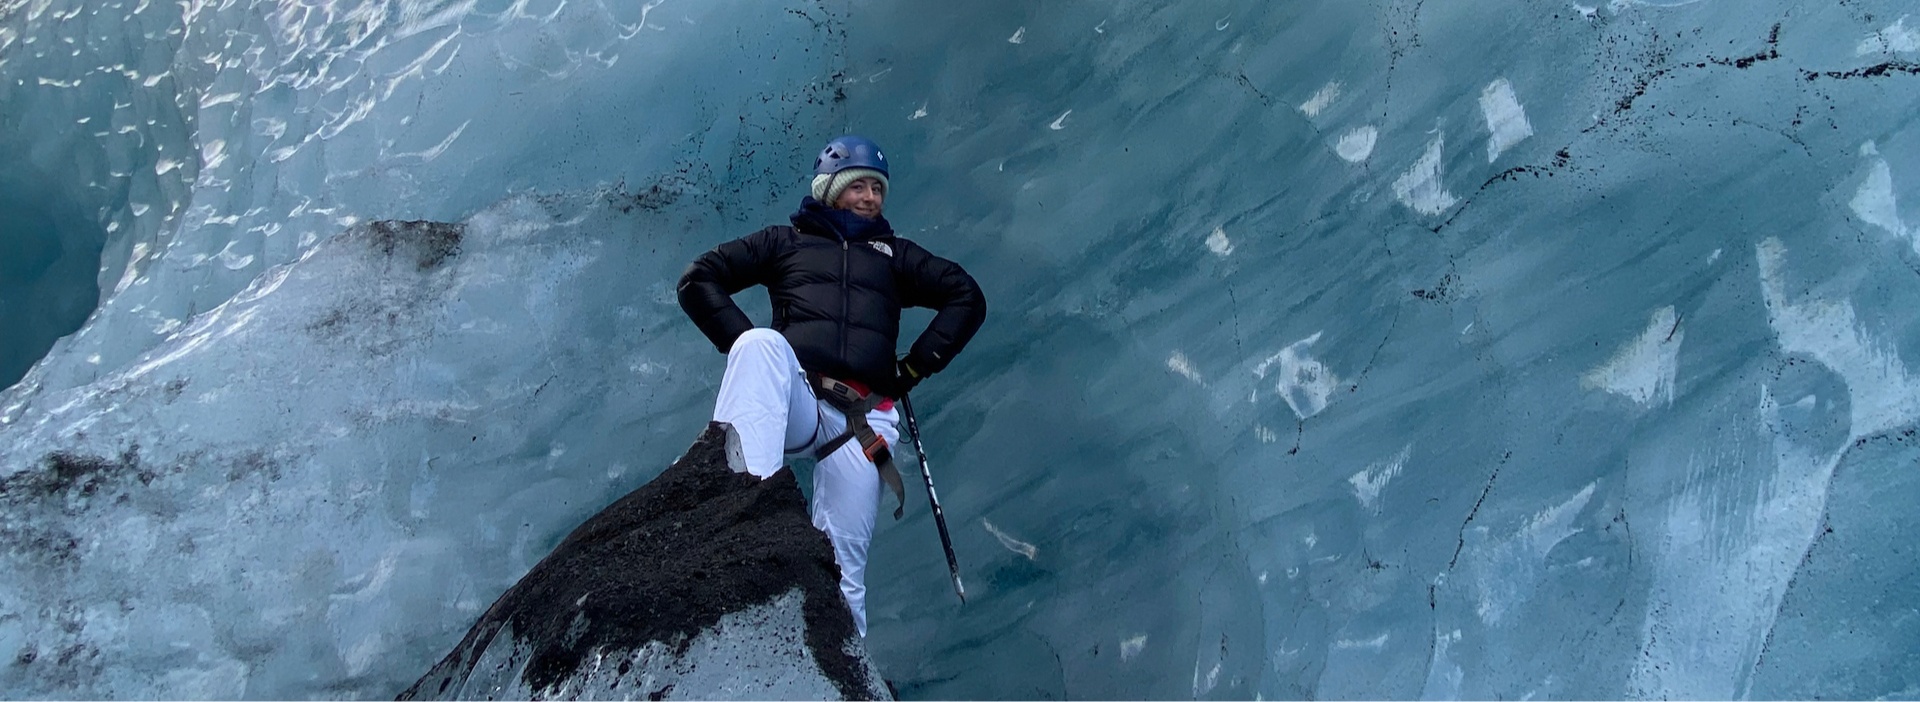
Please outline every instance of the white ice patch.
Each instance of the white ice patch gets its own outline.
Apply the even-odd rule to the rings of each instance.
[[[1610,0],[1609,9],[1617,14],[1625,11],[1635,5],[1642,5],[1658,7],[1671,7],[1682,6],[1698,2],[1701,0]]]
[[[1464,670],[1450,658],[1450,646],[1462,640],[1462,631],[1457,629],[1445,634],[1436,631],[1425,686],[1420,695],[1420,699],[1458,699],[1463,697],[1460,690],[1464,677]]]
[[[1223,227],[1216,227],[1209,235],[1205,242],[1209,251],[1216,255],[1225,258],[1233,253],[1234,248]]]
[[[1408,170],[1394,182],[1393,187],[1396,200],[1423,215],[1438,215],[1457,204],[1458,200],[1446,190],[1441,180],[1441,171],[1444,137],[1437,134],[1427,147],[1423,155]]]
[[[1401,473],[1406,462],[1410,458],[1411,444],[1408,444],[1390,460],[1374,463],[1350,477],[1349,481],[1353,488],[1356,497],[1364,508],[1376,514],[1380,513],[1379,497],[1387,484]]]
[[[1196,660],[1192,685],[1193,697],[1197,699],[1213,690],[1217,685],[1219,676],[1222,671],[1222,662],[1216,659],[1210,669],[1203,675],[1201,671],[1202,661]]]
[[[1907,28],[1904,23],[1909,16],[1904,15],[1893,24],[1862,40],[1856,47],[1856,55],[1861,56],[1880,53],[1908,53],[1920,51],[1920,30]]]
[[[1857,438],[1880,433],[1920,418],[1920,381],[1908,373],[1894,348],[1864,332],[1849,301],[1836,301],[1816,298],[1797,303],[1787,301],[1783,270],[1786,248],[1778,238],[1769,238],[1756,246],[1762,286],[1770,323],[1784,352],[1808,356],[1831,369],[1843,379],[1850,392],[1852,435]]]
[[[1518,101],[1509,79],[1500,78],[1487,85],[1481,95],[1479,101],[1490,136],[1487,148],[1489,163],[1495,162],[1501,153],[1533,135],[1533,130],[1522,106]]]
[[[1280,370],[1274,388],[1298,417],[1303,420],[1319,413],[1325,409],[1340,381],[1325,364],[1307,355],[1307,349],[1321,338],[1323,332],[1317,332],[1284,348],[1258,365],[1254,372],[1257,378],[1265,379],[1270,369],[1277,364]]]
[[[204,144],[201,149],[202,153],[202,171],[211,171],[217,168],[225,162],[227,158],[225,151],[226,141],[218,139],[213,139]]]
[[[1015,538],[998,528],[986,519],[981,519],[982,523],[986,530],[998,540],[1002,546],[1015,553],[1024,556],[1030,561],[1035,559],[1037,555],[1037,547],[1032,544]]]
[[[396,159],[404,158],[415,159],[419,163],[423,164],[433,161],[446,151],[464,132],[473,120],[469,119],[465,121],[451,132],[437,144],[421,151],[396,153],[390,156]]]
[[[1366,161],[1370,156],[1377,142],[1378,132],[1375,127],[1369,125],[1352,129],[1343,135],[1335,144],[1335,151],[1338,156],[1349,163],[1360,163]]]
[[[1629,679],[1631,697],[1735,699],[1749,696],[1739,688],[1754,666],[1777,619],[1782,598],[1819,527],[1832,472],[1842,453],[1823,458],[1780,437],[1778,407],[1768,387],[1762,386],[1759,411],[1767,432],[1774,435],[1774,465],[1754,466],[1742,458],[1711,456],[1687,465],[1688,484],[1666,507],[1664,515],[1665,531],[1650,550],[1653,569],[1649,608],[1641,625],[1642,649]],[[1748,486],[1708,477],[1723,472],[1725,459],[1739,461],[1736,473],[1758,469],[1767,473],[1757,494]]]
[[[1140,654],[1143,650],[1148,641],[1148,635],[1141,634],[1136,636],[1120,641],[1120,655],[1123,662],[1128,661]]]
[[[1025,28],[1022,26],[1017,28],[1015,32],[1009,38],[1007,42],[1011,44],[1023,44],[1024,42]]]
[[[396,39],[403,38],[441,27],[455,24],[472,10],[477,4],[476,0],[460,0],[455,2],[443,3],[399,3],[398,14],[398,25],[393,33]],[[658,1],[648,3],[645,9],[649,10],[662,3]],[[642,23],[646,15],[643,10]]]
[[[1298,106],[1298,110],[1309,118],[1317,116],[1339,97],[1342,91],[1342,84],[1337,81],[1331,81],[1325,85],[1307,100]]]
[[[628,363],[627,370],[637,377],[637,382],[644,384],[652,384],[665,381],[670,375],[672,369],[671,365],[642,357],[634,357]],[[505,331],[506,327],[500,324],[500,331]]]
[[[1576,519],[1591,501],[1598,484],[1590,484],[1564,502],[1541,511],[1528,520],[1510,539],[1482,550],[1472,562],[1479,573],[1479,589],[1476,613],[1488,625],[1499,624],[1508,613],[1538,591],[1546,566],[1547,557],[1554,547],[1583,530],[1575,526]]]
[[[114,287],[114,294],[118,294],[124,291],[133,284],[142,269],[141,264],[149,253],[149,244],[145,242],[136,242],[132,248],[129,260],[120,280]]]
[[[1332,644],[1335,649],[1360,649],[1376,651],[1382,651],[1390,639],[1391,633],[1383,633],[1379,636],[1369,639],[1360,640],[1350,639],[1339,639]]]
[[[1049,124],[1049,129],[1057,131],[1062,130],[1066,127],[1066,121],[1073,111],[1070,109],[1064,112]]]
[[[241,242],[237,239],[229,242],[216,256],[221,262],[223,266],[229,270],[240,270],[252,264],[255,259],[254,255],[243,255],[233,251],[234,246]]]
[[[1898,237],[1908,239],[1916,253],[1920,253],[1920,227],[1909,227],[1900,216],[1891,170],[1887,160],[1875,157],[1868,177],[1864,180],[1849,204],[1854,214],[1864,222],[1880,228]],[[1870,141],[1862,147],[1862,153],[1872,155],[1879,153]]]
[[[1190,360],[1183,352],[1176,350],[1169,357],[1166,362],[1167,367],[1172,371],[1184,377],[1195,384],[1204,385],[1204,381],[1199,372],[1195,369]]]
[[[1279,438],[1278,433],[1272,429],[1264,425],[1255,425],[1255,432],[1256,438],[1263,443],[1268,444],[1276,443]]]
[[[916,111],[910,115],[908,119],[911,121],[917,120],[928,116],[928,110],[929,102],[923,102]]]
[[[1675,308],[1667,305],[1653,313],[1645,330],[1636,338],[1620,347],[1608,361],[1584,374],[1580,381],[1584,388],[1601,390],[1626,397],[1643,406],[1650,407],[1657,403],[1671,405],[1675,396],[1678,351],[1685,337],[1685,331],[1680,329]]]

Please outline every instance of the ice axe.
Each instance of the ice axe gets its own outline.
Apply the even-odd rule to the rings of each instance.
[[[965,601],[965,594],[949,532],[941,505],[938,500],[930,470],[912,406],[911,401],[903,395],[900,399],[904,412],[909,435],[914,444],[920,467],[925,483],[933,516],[942,541],[954,588],[963,605]]]

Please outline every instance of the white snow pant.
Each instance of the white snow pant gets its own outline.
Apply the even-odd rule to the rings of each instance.
[[[741,335],[732,346],[714,412],[714,420],[730,423],[739,435],[747,471],[764,479],[783,466],[783,455],[813,450],[843,433],[848,425],[842,412],[815,396],[789,342],[777,331],[758,327]],[[876,467],[864,454],[857,440],[847,442],[816,465],[811,510],[813,524],[830,537],[841,573],[840,586],[861,637],[866,635],[864,570],[883,487]],[[870,411],[866,417],[873,430],[892,446],[898,439],[898,415],[894,409]]]

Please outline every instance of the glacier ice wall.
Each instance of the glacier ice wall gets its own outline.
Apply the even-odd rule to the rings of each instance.
[[[1885,506],[1912,497],[1920,403],[1920,283],[1919,59],[1910,7],[1895,3],[1706,2],[1196,3],[889,5],[851,16],[847,74],[878,79],[852,92],[852,111],[899,159],[894,208],[922,240],[979,270],[1000,315],[954,372],[927,387],[931,445],[979,599],[960,610],[942,598],[937,547],[924,525],[876,543],[874,651],[908,696],[1387,698],[1914,696],[1916,624],[1910,522]]]
[[[955,605],[924,509],[877,534],[871,580],[872,650],[906,697],[1914,697],[1920,627],[1911,541],[1920,449],[1920,210],[1920,24],[1901,3],[1757,1],[1197,3],[538,2],[114,3],[0,1],[0,141],[11,196],[6,245],[41,252],[0,269],[10,353],[22,292],[100,306],[0,399],[7,572],[0,585],[0,686],[29,695],[371,697],[402,689],[541,553],[701,427],[720,364],[667,294],[677,270],[699,249],[783,217],[822,138],[852,128],[886,143],[897,168],[890,216],[905,234],[970,267],[997,310],[968,353],[918,398],[972,600]],[[391,218],[460,221],[458,250],[428,265],[366,224]],[[37,339],[73,321],[47,306]]]
[[[41,287],[102,291],[91,319],[0,397],[0,525],[7,575],[0,579],[0,688],[28,697],[390,697],[405,688],[507,587],[583,518],[647,480],[705,424],[714,356],[675,305],[671,281],[716,232],[745,230],[789,206],[785,165],[809,158],[837,110],[830,68],[836,37],[817,7],[756,2],[691,4],[665,16],[653,5],[554,3],[30,3],[0,7],[1,102],[21,144],[49,144],[30,165],[61,208],[82,212],[101,255],[78,280],[42,280]],[[449,220],[449,226],[388,224],[395,220]]]

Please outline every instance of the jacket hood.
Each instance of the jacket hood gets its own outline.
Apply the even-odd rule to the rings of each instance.
[[[847,241],[861,241],[887,238],[895,236],[891,226],[884,216],[872,219],[865,218],[851,211],[828,207],[812,196],[808,196],[803,199],[799,210],[793,213],[790,218],[794,226],[800,231]]]

